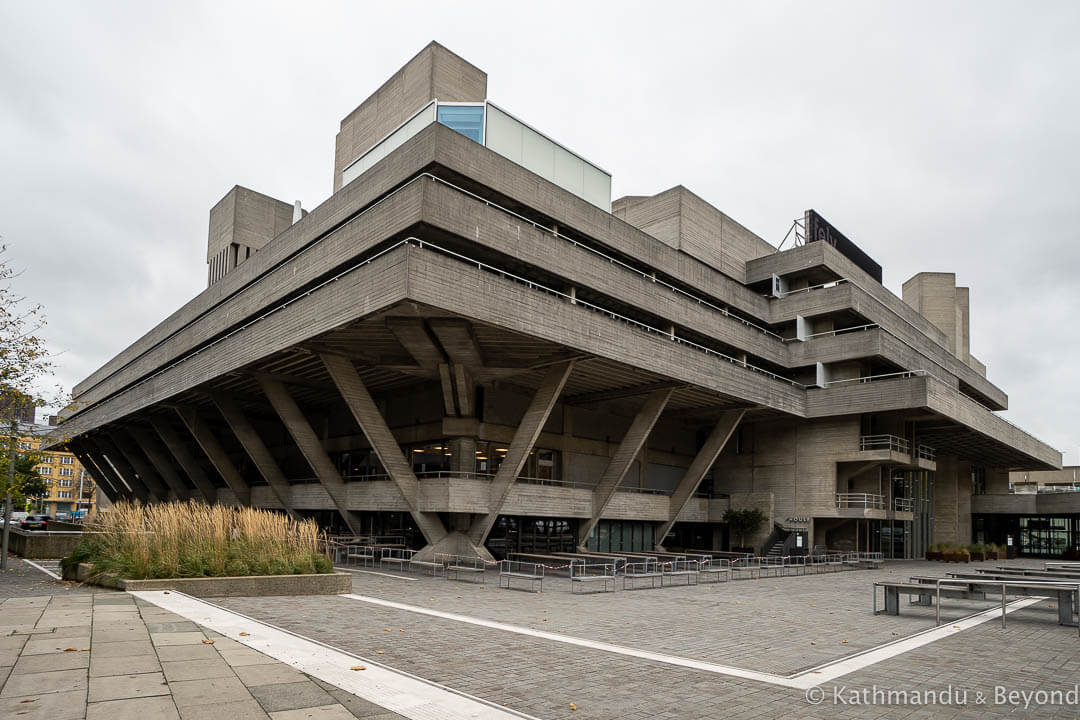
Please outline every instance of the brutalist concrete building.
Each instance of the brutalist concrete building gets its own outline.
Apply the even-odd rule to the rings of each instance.
[[[951,274],[922,273],[904,283],[902,299],[885,288],[872,258],[814,211],[805,211],[781,251],[685,187],[612,200],[610,174],[488,99],[486,73],[433,42],[340,122],[330,198],[309,212],[243,187],[234,187],[209,213],[208,288],[82,382],[56,440],[74,451],[111,498],[186,499],[257,505],[316,517],[329,528],[358,535],[404,535],[414,546],[461,551],[643,550],[662,545],[719,549],[732,542],[721,519],[728,508],[759,507],[768,519],[749,543],[761,550],[822,545],[918,557],[929,542],[970,542],[972,488],[1007,488],[1009,471],[1060,468],[1061,454],[995,414],[1008,400],[969,351],[968,292]]]

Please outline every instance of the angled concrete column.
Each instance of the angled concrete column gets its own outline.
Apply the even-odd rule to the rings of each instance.
[[[656,547],[662,550],[662,542],[675,523],[677,518],[692,498],[702,480],[711,468],[731,437],[745,413],[745,409],[725,411],[686,471],[670,499],[669,520],[661,527],[657,537]]]
[[[207,503],[212,505],[216,500],[217,490],[206,474],[202,466],[188,449],[171,423],[162,418],[152,417],[149,421],[157,434],[192,482],[198,489]]]
[[[381,463],[407,503],[412,517],[429,545],[434,545],[448,534],[437,514],[419,512],[418,507],[419,484],[408,461],[404,457],[401,450],[350,359],[337,355],[323,354],[321,358],[338,390]]]
[[[469,530],[469,537],[476,544],[482,546],[506,503],[515,482],[551,413],[573,369],[574,361],[566,361],[550,367],[517,428],[506,455],[492,481],[490,491],[489,512],[475,521]]]
[[[257,379],[265,394],[304,457],[327,492],[339,513],[352,533],[359,535],[363,530],[361,522],[348,507],[347,486],[326,452],[307,419],[289,392],[279,380],[265,375],[257,375]]]
[[[111,440],[104,436],[99,434],[91,441],[96,446],[103,456],[102,462],[111,467],[115,474],[119,476],[126,486],[130,488],[137,499],[143,502],[153,502],[157,500],[137,475],[134,469]]]
[[[76,442],[72,442],[67,445],[71,451],[79,461],[82,466],[90,475],[102,493],[103,492],[110,501],[115,502],[124,497],[118,489],[114,487],[112,483],[106,475],[99,469],[94,461],[82,446]]]
[[[128,431],[138,444],[153,467],[179,500],[183,501],[187,500],[192,496],[192,492],[183,479],[176,471],[156,434],[144,427],[129,427]]]
[[[139,498],[109,464],[104,457],[97,445],[84,436],[80,441],[80,448],[102,476],[112,487],[120,500],[135,500]]]
[[[590,534],[613,497],[630,467],[644,445],[653,427],[663,411],[675,389],[669,387],[651,391],[635,417],[593,492],[593,503],[592,516],[578,527],[578,547],[584,547]]]
[[[149,490],[152,497],[155,497],[163,503],[169,500],[169,490],[134,442],[123,430],[116,429],[106,433]]]
[[[277,462],[255,429],[234,399],[226,394],[214,393],[212,399],[248,455],[270,487],[275,496],[291,516],[296,514],[291,504],[291,489],[288,481]]]
[[[231,461],[217,439],[193,407],[177,407],[176,411],[185,425],[200,447],[234,494],[239,505],[250,505],[250,488],[237,469]]]

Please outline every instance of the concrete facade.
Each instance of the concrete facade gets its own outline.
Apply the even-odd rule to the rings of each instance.
[[[401,535],[417,546],[495,554],[590,547],[607,551],[725,544],[724,511],[759,506],[769,520],[750,541],[760,550],[820,545],[918,555],[926,543],[970,538],[972,475],[1060,468],[1060,453],[995,415],[1009,400],[970,359],[967,293],[948,278],[916,276],[899,299],[832,245],[813,241],[781,252],[686,188],[613,200],[610,213],[434,119],[344,186],[342,171],[431,99],[479,103],[486,100],[486,74],[432,43],[341,123],[334,163],[334,194],[308,215],[286,226],[202,293],[77,386],[76,404],[64,417],[63,438],[119,496],[156,501],[184,497],[253,504],[316,516],[325,525],[357,535]],[[124,434],[135,447],[115,445],[116,430],[135,426],[149,432]]]

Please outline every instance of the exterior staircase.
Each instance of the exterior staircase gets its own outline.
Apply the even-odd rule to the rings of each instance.
[[[767,554],[770,557],[779,557],[783,556],[785,543],[783,540],[781,540],[774,543],[769,550]]]

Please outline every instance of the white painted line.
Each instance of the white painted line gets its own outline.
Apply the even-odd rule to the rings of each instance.
[[[384,573],[347,567],[340,567],[334,566],[334,569],[342,572],[359,573],[369,574],[379,576],[405,580],[414,580],[415,578]]]
[[[401,610],[518,634],[662,663],[798,689],[806,689],[926,645],[932,642],[1000,617],[1001,607],[991,608],[958,621],[950,623],[808,670],[785,676],[708,662],[677,656],[519,626],[366,596],[347,594],[342,597]],[[1038,602],[1044,598],[1029,598],[1009,603],[1009,613]]]
[[[538,720],[533,717],[383,665],[175,591],[132,591],[131,595],[173,612],[321,680],[413,720],[438,720],[449,718],[476,720]],[[366,668],[363,672],[349,669],[360,664]]]
[[[50,570],[36,563],[29,560],[23,559],[23,562],[58,580],[62,580],[61,576]]]

